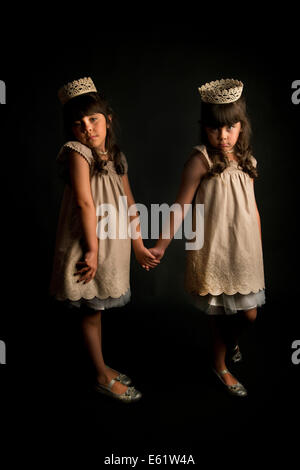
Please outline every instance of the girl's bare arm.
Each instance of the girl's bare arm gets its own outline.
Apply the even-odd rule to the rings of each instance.
[[[149,267],[154,268],[159,262],[144,245],[140,229],[140,224],[138,223],[136,227],[136,231],[138,235],[137,239],[132,239],[132,244],[135,255],[137,260],[141,266],[148,270]],[[124,192],[127,197],[128,208],[135,205],[134,199],[127,174],[122,177],[123,183]],[[138,212],[130,216],[130,221],[131,221],[138,217]]]
[[[84,261],[78,263],[78,268],[81,268],[75,274],[80,275],[79,281],[88,282],[95,277],[98,261],[98,241],[96,233],[96,228],[97,220],[95,207],[91,191],[90,182],[90,170],[88,162],[79,154],[75,152],[70,152],[69,159],[69,163],[70,179],[78,209],[83,231],[84,238],[86,246]]]
[[[208,168],[203,159],[204,157],[198,152],[192,155],[186,163],[183,171],[179,188],[175,203],[178,203],[181,207],[181,223],[184,217],[184,205],[192,203],[194,196],[202,178],[207,172]],[[162,238],[162,234],[154,248],[150,250],[154,254],[160,259],[163,256],[164,252],[170,243],[179,227],[175,227],[174,214],[172,211],[170,217],[170,238]]]
[[[257,217],[258,223],[260,236],[262,240],[261,224],[261,221],[260,216],[256,202],[255,197],[254,195],[254,198],[255,202]],[[252,179],[252,182],[254,186],[254,179]]]

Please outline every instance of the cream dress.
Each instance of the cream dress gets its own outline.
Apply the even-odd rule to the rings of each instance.
[[[67,170],[68,152],[75,149],[90,165],[90,176],[91,190],[96,210],[103,203],[110,204],[115,207],[117,216],[114,220],[117,238],[98,239],[99,246],[98,253],[98,268],[94,279],[84,285],[82,281],[77,284],[78,276],[73,275],[77,271],[76,263],[84,258],[84,242],[81,224],[72,187],[66,183],[63,197],[58,224],[53,269],[49,292],[59,301],[67,301],[69,305],[79,307],[83,304],[95,310],[100,310],[125,305],[130,299],[130,263],[131,241],[130,236],[124,237],[124,230],[119,238],[119,223],[128,228],[129,221],[127,207],[121,212],[123,217],[119,217],[119,198],[125,195],[122,180],[122,175],[117,174],[113,162],[108,160],[105,168],[108,174],[101,174],[93,172],[93,165],[94,159],[90,148],[76,141],[70,141],[63,146],[58,155],[57,159]],[[126,158],[122,153],[122,158],[126,174],[128,169]],[[102,216],[98,216],[98,230],[102,219],[108,214],[103,211]]]
[[[249,175],[240,169],[237,162],[229,161],[227,167],[220,175],[209,178],[205,178],[201,181],[194,199],[193,216],[195,218],[195,204],[204,204],[204,244],[200,250],[191,250],[186,253],[185,290],[190,293],[196,306],[207,314],[235,313],[265,304],[265,288],[262,246],[256,210],[253,182]],[[205,145],[195,147],[204,157],[209,167],[213,166]],[[256,159],[252,157],[254,166],[256,166]]]

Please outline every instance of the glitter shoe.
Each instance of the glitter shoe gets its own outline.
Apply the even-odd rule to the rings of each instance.
[[[142,396],[141,392],[137,391],[133,386],[127,388],[127,389],[124,393],[120,394],[116,393],[111,390],[112,387],[116,381],[115,379],[112,379],[107,386],[97,383],[95,387],[95,391],[104,394],[113,398],[121,401],[127,403],[138,401]]]
[[[242,361],[242,355],[240,351],[239,346],[237,343],[233,349],[232,348],[231,355],[232,353],[231,360],[235,363],[237,363]]]
[[[243,385],[239,382],[233,385],[228,385],[223,381],[222,376],[230,372],[226,369],[223,370],[218,372],[214,369],[213,368],[213,372],[218,376],[222,383],[230,394],[236,396],[244,397],[248,395],[247,391]]]
[[[118,374],[118,376],[113,379],[117,381],[118,381],[124,385],[128,386],[129,385],[132,383],[132,380],[126,375],[117,371],[106,365],[106,367],[110,369]]]

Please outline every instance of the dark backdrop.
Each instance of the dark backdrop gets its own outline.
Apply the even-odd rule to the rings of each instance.
[[[264,435],[281,440],[287,428],[292,442],[295,424],[297,367],[291,363],[291,342],[300,338],[297,322],[298,310],[295,300],[298,284],[297,216],[298,212],[298,143],[300,106],[291,102],[291,83],[297,79],[296,48],[293,36],[284,42],[275,34],[261,34],[247,43],[231,38],[228,44],[219,38],[205,40],[194,27],[170,25],[122,30],[96,46],[94,41],[62,46],[45,42],[39,50],[33,40],[9,47],[1,78],[7,84],[7,104],[0,109],[5,142],[2,154],[3,171],[4,266],[6,281],[4,295],[10,299],[1,317],[1,338],[7,342],[7,365],[0,370],[2,377],[12,379],[14,393],[21,385],[22,393],[10,394],[17,417],[26,416],[17,429],[24,431],[24,421],[33,420],[42,434],[53,425],[50,442],[66,442],[59,437],[72,434],[81,441],[92,430],[90,438],[97,441],[99,455],[108,455],[111,450],[122,455],[135,455],[138,449],[162,449],[167,452],[202,454],[207,446],[202,442],[219,443],[235,439],[245,442],[255,438],[256,446],[265,444]],[[120,124],[119,142],[129,162],[129,178],[136,201],[150,207],[151,203],[172,203],[175,198],[183,165],[193,146],[198,143],[198,122],[200,115],[200,100],[197,87],[210,80],[230,77],[242,79],[253,129],[253,151],[258,162],[259,178],[254,186],[262,223],[267,303],[260,311],[256,329],[244,336],[245,364],[238,375],[248,385],[251,395],[246,404],[236,403],[217,390],[208,370],[209,333],[207,320],[189,304],[183,289],[184,241],[174,239],[160,267],[148,273],[143,271],[132,257],[131,274],[132,300],[128,306],[103,313],[104,349],[108,362],[132,375],[136,384],[144,393],[144,400],[131,411],[86,394],[84,386],[88,368],[88,362],[80,345],[79,320],[50,301],[48,294],[57,219],[63,187],[57,173],[55,158],[63,141],[60,103],[57,98],[57,90],[64,82],[84,76],[91,76],[99,90],[103,91],[117,114]],[[146,246],[152,246],[155,241],[145,240]],[[278,426],[278,414],[283,421]]]

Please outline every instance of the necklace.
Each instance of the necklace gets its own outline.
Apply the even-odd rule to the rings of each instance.
[[[101,155],[107,155],[108,154],[108,150],[104,151],[104,152],[100,150],[97,150],[97,154],[98,153]]]

